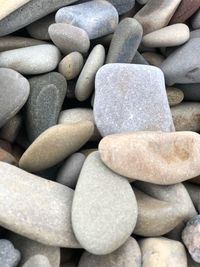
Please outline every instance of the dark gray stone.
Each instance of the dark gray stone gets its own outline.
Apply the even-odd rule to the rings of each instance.
[[[4,239],[1,239],[0,242],[0,266],[3,267],[16,267],[18,264],[20,260],[20,252],[14,248],[13,244],[9,241]]]
[[[176,84],[176,87],[182,90],[184,94],[184,99],[188,101],[200,101],[200,83],[195,83],[193,84]]]

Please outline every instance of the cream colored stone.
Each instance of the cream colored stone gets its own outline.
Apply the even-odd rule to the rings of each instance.
[[[0,0],[0,20],[1,20],[19,8],[28,2],[30,2],[30,0]]]
[[[174,87],[169,87],[165,88],[167,89],[167,95],[169,103],[170,106],[174,106],[179,104],[183,101],[184,97],[184,93],[179,89]]]

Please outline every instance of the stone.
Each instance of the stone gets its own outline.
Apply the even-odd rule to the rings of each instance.
[[[73,25],[82,29],[86,31],[90,39],[95,39],[109,34],[114,32],[114,31],[117,26],[119,18],[118,17],[118,13],[114,6],[107,1],[103,0],[96,0],[94,1],[90,1],[80,4],[62,8],[57,11],[56,16],[56,23],[67,23]]]
[[[31,172],[35,172],[47,169],[55,165],[63,160],[73,153],[80,149],[90,138],[94,130],[93,124],[89,121],[80,121],[82,122],[73,123],[65,125],[63,124],[53,126],[48,129],[41,134],[28,148],[24,153],[21,158],[19,162],[20,169],[21,168]]]
[[[0,129],[7,122],[15,115],[16,115],[26,102],[28,98],[30,90],[30,86],[28,80],[22,76],[22,75],[15,71],[11,69],[5,68],[0,68],[0,96],[1,94],[0,101]]]
[[[11,154],[5,150],[1,148],[0,149],[0,161],[2,161],[13,165],[17,165],[17,160],[11,155],[13,154]]]
[[[10,153],[12,153],[12,148],[10,143],[9,142],[2,139],[0,139],[0,147],[6,151]]]
[[[22,125],[22,116],[21,116],[18,114],[17,114],[9,120],[0,130],[0,138],[1,138],[11,143],[13,143],[15,140],[19,132]]]
[[[186,188],[196,209],[198,212],[199,214],[200,210],[200,197],[199,184],[200,180],[199,182],[199,176],[194,178],[190,180],[188,181],[190,182],[185,182],[184,185]],[[193,180],[197,179],[196,180],[196,181]],[[195,183],[197,184],[192,184]]]
[[[178,48],[172,53],[167,57],[160,67],[163,72],[164,72],[166,83],[170,86],[176,83],[186,84],[189,83],[200,83],[200,64],[198,58],[198,52],[200,48],[200,38],[192,38],[185,44],[179,48]]]
[[[188,265],[190,267],[199,267],[200,265],[200,264],[194,261],[193,260],[190,255],[191,254],[187,253]]]
[[[113,5],[114,5],[117,10],[119,14],[120,15],[125,13],[132,9],[135,5],[135,0],[107,0]]]
[[[166,267],[170,266],[177,267],[187,267],[187,257],[185,249],[181,242],[172,240],[163,237],[160,237],[156,238],[149,238],[143,239],[139,242],[143,257],[142,258],[143,267],[152,267],[159,266]]]
[[[176,132],[172,133],[156,132],[134,132],[136,133],[119,134],[107,136],[102,139],[99,145],[99,150],[102,161],[111,169],[115,172],[129,178],[162,185],[168,185],[178,183],[189,179],[199,175],[200,173],[200,135],[193,132]]]
[[[200,38],[200,29],[196,29],[198,30],[191,31],[190,34],[190,38]]]
[[[89,49],[90,45],[90,41],[86,31],[82,29],[69,24],[63,23],[55,23],[50,25],[49,29],[48,29],[50,37],[54,44],[61,50],[63,54],[68,54],[75,51],[82,53],[86,53]]]
[[[142,42],[144,46],[151,47],[165,47],[178,46],[183,44],[189,40],[190,36],[190,32],[189,28],[186,24],[180,23],[176,23],[178,24],[171,25],[155,31],[147,34],[143,37]]]
[[[13,12],[2,20],[0,22],[0,36],[4,36],[16,31],[49,14],[64,6],[71,4],[77,1],[78,0],[65,0],[53,1],[49,2],[49,0],[33,0],[35,1],[30,1],[27,3],[22,7]],[[9,0],[10,3],[13,0]],[[7,4],[7,0],[6,2],[5,6]],[[24,0],[19,0],[19,1],[23,1]],[[12,4],[13,6],[13,1]]]
[[[168,25],[169,22],[175,11],[179,5],[181,1],[182,0],[161,0],[163,1],[157,0],[149,0],[145,6],[138,11],[134,17],[143,27],[144,35],[162,28]]]
[[[200,103],[198,102],[185,102],[173,107],[171,107],[171,111],[175,127],[176,131],[189,131],[200,132]]]
[[[51,72],[44,75],[34,77],[29,79],[30,87],[30,95],[27,102],[26,107],[26,128],[30,142],[34,141],[39,135],[52,126],[56,125],[58,120],[59,114],[61,110],[66,94],[67,88],[67,84],[65,78],[60,74],[56,72]]]
[[[176,87],[181,89],[181,90],[184,94],[184,100],[187,101],[200,101],[200,83],[196,83],[192,84],[176,84]]]
[[[119,249],[110,254],[102,256],[90,254],[91,253],[85,252],[83,253],[79,262],[79,267],[92,267],[96,266],[101,267],[120,267],[124,266],[129,267],[141,267],[141,252],[137,242],[134,238],[130,237]]]
[[[198,11],[197,12],[194,16],[191,21],[193,29],[199,29],[200,27],[200,10]]]
[[[141,54],[143,55],[142,56],[146,59],[149,64],[157,67],[161,67],[160,66],[165,59],[163,55],[153,52],[145,52]]]
[[[105,50],[103,46],[99,44],[95,46],[88,57],[82,70],[78,78],[75,89],[75,95],[78,101],[83,101],[87,100],[90,96],[94,88],[95,84],[95,77],[98,70],[103,66],[105,59]]]
[[[73,196],[73,190],[60,184],[42,178],[24,171],[6,163],[0,162],[0,181],[1,185],[0,190],[0,201],[2,204],[0,207],[0,218],[1,224],[7,229],[28,238],[46,245],[53,246],[75,248],[79,248],[80,246],[75,237],[71,225],[71,208]]]
[[[146,65],[128,64],[109,64],[104,66],[97,72],[95,86],[94,115],[96,125],[102,136],[117,133],[126,132],[141,131],[145,130],[150,131],[173,131],[174,128],[165,88],[163,73],[158,68]]]
[[[199,240],[200,234],[200,215],[196,215],[196,216],[189,220],[186,225],[182,233],[182,239],[190,254],[192,258],[195,262],[200,263],[200,244]]]
[[[1,0],[0,3],[1,8],[0,11],[0,20],[1,20],[6,17],[13,12],[19,8],[24,5],[28,2],[30,2],[30,0],[15,0],[15,2],[12,1],[14,0]]]
[[[13,69],[23,74],[29,75],[40,74],[54,70],[57,66],[60,60],[60,53],[57,47],[53,45],[49,44],[42,44],[44,45],[40,45],[29,47],[14,49],[9,51],[5,51],[0,53],[0,67]]]
[[[46,256],[41,255],[37,254],[39,255],[32,256],[29,260],[28,258],[28,261],[24,263],[22,267],[53,267],[49,262],[48,258],[44,257]]]
[[[21,256],[19,251],[18,250],[14,248],[13,244],[8,240],[4,239],[0,239],[0,266],[5,267],[16,267],[18,265]]]
[[[110,170],[102,163],[98,152],[94,152],[88,156],[81,171],[75,191],[72,208],[72,223],[74,232],[78,240],[83,247],[85,249],[89,252],[96,255],[105,255],[113,252],[126,242],[133,231],[137,220],[137,203],[131,187],[127,179],[116,174]]]
[[[136,64],[149,65],[149,64],[143,56],[144,55],[142,55],[137,51],[132,61],[133,64]]]
[[[115,31],[109,47],[108,54],[106,59],[106,63],[131,63],[136,53],[142,38],[143,31],[142,27],[138,21],[132,18],[124,18],[118,25]]]
[[[63,58],[61,62],[59,64],[59,71],[67,80],[71,80],[77,77],[80,73],[82,68],[83,68],[84,62],[83,56],[78,52],[72,52]]]
[[[67,186],[73,189],[76,187],[76,184],[78,180],[79,175],[83,165],[86,158],[84,154],[80,153],[74,153],[65,161],[60,169],[59,169],[56,180],[57,182]]]
[[[166,88],[167,90],[167,95],[170,107],[171,106],[175,106],[179,104],[183,101],[184,97],[184,95],[183,91],[177,88],[173,87],[168,87]]]
[[[144,5],[150,0],[137,0],[138,3],[142,5]]]

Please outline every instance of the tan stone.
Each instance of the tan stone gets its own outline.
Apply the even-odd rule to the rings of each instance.
[[[168,101],[170,106],[174,106],[179,104],[183,101],[184,97],[184,93],[179,89],[174,87],[167,87],[166,90],[167,88],[167,93]]]
[[[31,0],[0,0],[0,20],[1,20],[19,8]]]

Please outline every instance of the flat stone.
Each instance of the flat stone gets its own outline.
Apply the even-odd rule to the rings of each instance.
[[[96,125],[102,136],[104,136],[115,133],[138,131],[148,130],[149,131],[173,131],[174,128],[165,88],[163,73],[158,68],[146,65],[128,64],[109,64],[104,66],[97,72],[95,88],[94,114]]]
[[[35,1],[30,1],[20,8],[13,12],[2,20],[0,22],[0,36],[2,36],[7,35],[20,29],[28,25],[37,20],[38,20],[62,7],[73,3],[77,1],[78,0],[65,0],[53,1],[49,2],[49,0],[33,0]],[[9,0],[10,3],[13,0]],[[7,4],[7,0],[5,4],[6,6]],[[19,0],[22,1],[24,0]],[[13,1],[12,4],[13,6]]]
[[[92,267],[96,266],[101,267],[120,267],[124,266],[129,267],[141,267],[141,252],[137,242],[134,238],[130,237],[119,249],[110,254],[102,256],[90,254],[91,253],[85,252],[83,253],[79,262],[79,267]]]
[[[20,260],[20,252],[14,248],[13,244],[8,240],[2,239],[0,239],[0,263],[2,267],[14,267],[18,266],[18,264]]]
[[[80,149],[90,138],[93,132],[94,128],[93,124],[89,121],[83,121],[75,123],[67,124],[68,125],[62,124],[53,126],[42,133],[28,148],[24,153],[21,158],[19,162],[19,167],[28,171],[33,172],[44,170],[53,166],[60,162],[66,158],[73,153]]]
[[[77,77],[80,73],[82,68],[83,68],[84,62],[83,56],[78,52],[72,52],[63,58],[61,62],[59,64],[59,71],[67,80],[71,80]]]
[[[52,72],[41,76],[37,76],[29,79],[30,85],[30,95],[27,102],[26,107],[26,127],[29,139],[32,143],[40,134],[52,126],[56,125],[58,120],[59,114],[61,110],[63,102],[64,101],[67,89],[67,84],[65,78],[60,74],[56,72]]]
[[[141,54],[143,55],[142,56],[146,59],[149,64],[157,67],[161,67],[160,66],[165,59],[163,55],[153,52],[145,52]]]
[[[87,32],[90,39],[95,39],[108,34],[113,33],[118,23],[119,18],[118,17],[118,13],[114,6],[107,1],[103,0],[97,0],[93,1],[88,1],[88,2],[59,9],[56,15],[56,23],[68,23],[85,30]]]
[[[118,25],[115,31],[109,47],[106,63],[131,63],[136,53],[142,38],[143,31],[142,27],[138,21],[132,18],[124,18]]]
[[[167,95],[170,107],[171,106],[175,106],[179,104],[183,101],[184,97],[184,95],[183,91],[177,88],[173,87],[168,87],[166,88],[167,90]]]
[[[60,60],[60,53],[57,47],[53,45],[49,44],[42,44],[44,45],[39,45],[35,46],[16,49],[11,50],[9,51],[5,51],[0,53],[0,67],[10,68],[15,70],[23,74],[29,75],[40,74],[54,70],[57,66]]]
[[[1,94],[0,101],[0,127],[1,127],[18,112],[23,106],[27,100],[29,95],[30,90],[30,86],[28,80],[22,76],[22,75],[15,71],[11,69],[4,68],[0,68],[0,96]]]
[[[158,237],[160,238],[149,238],[143,239],[139,242],[143,257],[142,256],[143,267],[155,267],[155,265],[165,267],[171,266],[176,267],[187,267],[187,257],[185,249],[181,242],[168,239],[163,237]]]
[[[145,6],[141,9],[138,12],[134,17],[138,22],[142,24],[143,28],[145,34],[155,31],[164,27],[167,26],[170,20],[181,1],[182,0],[161,0],[163,1],[157,0],[149,0]]]
[[[181,89],[181,90],[184,94],[184,100],[189,101],[200,101],[200,83],[195,83],[197,84],[193,83],[195,84],[176,84],[176,87]]]
[[[95,86],[95,77],[98,70],[103,66],[105,59],[105,50],[103,46],[99,44],[95,46],[88,57],[82,70],[78,78],[75,89],[75,94],[76,98],[80,101],[84,101],[88,99],[90,96]]]
[[[64,54],[68,54],[75,51],[82,53],[86,53],[89,49],[90,45],[90,41],[86,31],[82,29],[69,24],[63,23],[53,23],[48,29],[50,37],[53,42]]]
[[[65,186],[36,176],[6,163],[0,162],[0,181],[1,185],[0,190],[0,201],[2,204],[0,207],[0,217],[1,225],[9,230],[41,243],[52,246],[78,248],[80,247],[73,233],[71,225],[71,208],[73,196],[73,190]]]
[[[164,73],[167,85],[172,85],[176,83],[186,84],[189,83],[199,83],[200,81],[200,65],[198,57],[198,52],[200,49],[200,38],[192,38],[185,44],[179,48],[177,48],[174,52],[170,54],[160,67]]]
[[[173,107],[171,107],[171,111],[175,127],[176,131],[189,131],[200,132],[200,103],[198,102],[185,102]]]
[[[72,223],[74,232],[81,245],[89,252],[93,254],[100,255],[111,253],[125,243],[133,231],[137,218],[137,204],[135,196],[127,179],[116,174],[108,169],[101,161],[98,152],[94,152],[87,157],[80,174],[76,188],[72,208]]]
[[[28,2],[30,2],[30,0],[16,0],[14,3],[13,0],[1,0],[0,3],[1,8],[0,11],[0,20],[1,20],[19,8]]]
[[[197,12],[194,16],[191,21],[193,29],[199,29],[200,27],[200,10],[198,11]]]
[[[193,132],[176,132],[172,133],[156,132],[136,132],[132,133],[111,135],[102,139],[99,145],[99,151],[103,162],[110,168],[117,173],[126,177],[147,182],[164,185],[173,184],[184,181],[199,175],[200,173],[200,155],[199,151],[200,147],[200,135]]]
[[[11,154],[5,150],[1,148],[0,149],[0,161],[2,161],[13,165],[17,165],[17,160],[11,155],[13,154]]]
[[[0,130],[0,138],[1,138],[11,143],[13,143],[15,140],[19,132],[22,125],[22,116],[21,116],[18,114],[17,114],[9,120]]]
[[[189,40],[190,36],[190,31],[188,26],[182,23],[176,23],[178,24],[171,25],[155,31],[147,34],[143,37],[142,41],[144,46],[151,47],[165,47],[178,46],[183,44]]]
[[[46,256],[41,255],[37,254],[39,255],[32,256],[27,262],[24,263],[22,267],[53,267],[49,262],[48,258],[44,257]]]

